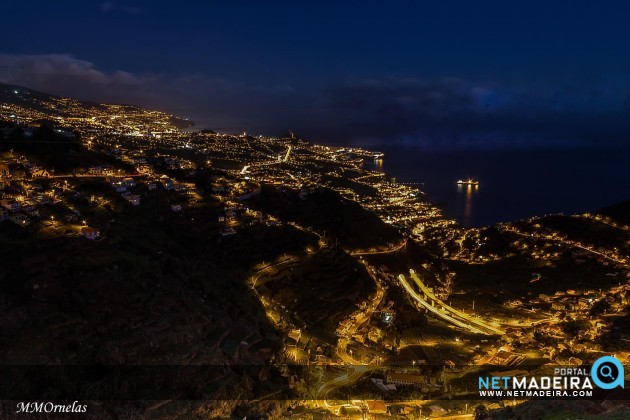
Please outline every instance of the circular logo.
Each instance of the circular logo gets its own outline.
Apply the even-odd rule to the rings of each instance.
[[[594,382],[599,388],[606,389],[612,389],[618,386],[624,389],[624,368],[619,360],[611,356],[605,356],[598,359],[593,365],[591,369],[591,376]]]

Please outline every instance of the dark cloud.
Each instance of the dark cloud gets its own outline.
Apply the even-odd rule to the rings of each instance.
[[[329,104],[347,137],[376,143],[389,141],[400,142],[411,146],[427,148],[561,147],[578,147],[627,144],[630,138],[629,89],[622,84],[614,86],[565,87],[553,89],[534,86],[505,87],[472,83],[464,80],[452,79],[425,81],[414,79],[387,79],[364,81],[327,90]]]
[[[199,126],[234,132],[246,131],[264,133],[286,132],[297,113],[309,99],[289,86],[256,86],[198,74],[171,75],[157,74],[133,74],[122,70],[106,71],[98,69],[94,63],[64,54],[34,55],[22,55],[0,54],[0,82],[19,85],[49,93],[68,96],[90,101],[132,104],[158,109],[188,118],[197,122]]]
[[[136,6],[124,5],[116,2],[110,1],[101,2],[100,9],[103,12],[114,12],[118,11],[133,15],[138,14],[143,12],[143,8]]]
[[[194,120],[200,126],[231,132],[247,131],[254,133],[277,134],[291,129],[313,140],[333,143],[382,145],[391,143],[420,148],[514,148],[627,146],[630,138],[630,90],[622,77],[611,77],[603,81],[550,86],[529,84],[505,85],[478,83],[456,78],[425,80],[414,78],[386,78],[370,80],[351,80],[329,87],[304,89],[291,86],[260,86],[197,74],[170,75],[160,74],[135,74],[121,70],[104,72],[93,63],[63,54],[37,55],[20,55],[0,54],[0,81],[20,85],[47,92],[100,102],[130,103],[159,109]]]
[[[147,77],[140,77],[124,71],[105,72],[97,69],[93,63],[75,58],[69,55],[58,54],[40,55],[22,55],[0,54],[0,79],[6,83],[22,85],[47,92],[79,97],[89,96],[93,101],[100,97],[105,101],[131,95],[129,99],[134,99],[133,93],[135,87],[143,87],[152,80]]]

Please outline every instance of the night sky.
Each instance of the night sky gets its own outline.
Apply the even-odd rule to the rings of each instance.
[[[373,145],[397,144],[426,149],[580,148],[630,148],[630,1],[446,1],[424,2],[401,1],[269,2],[218,1],[170,2],[128,1],[25,1],[3,2],[0,18],[0,81],[48,92],[103,102],[121,102],[153,107],[195,120],[198,126],[221,131],[276,135],[291,130],[318,142]]]

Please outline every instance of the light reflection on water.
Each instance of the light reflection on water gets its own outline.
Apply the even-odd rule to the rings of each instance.
[[[456,219],[465,226],[470,226],[474,225],[475,216],[475,204],[479,190],[479,185],[461,184],[450,184],[454,186],[450,193],[455,195],[457,204],[456,208],[460,210],[457,212]],[[373,171],[384,172],[383,159],[376,159],[374,160],[365,160],[363,166],[364,169]],[[409,178],[402,181],[405,182],[410,182]],[[414,183],[417,183],[417,180],[410,180]]]
[[[364,169],[372,171],[384,172],[383,163],[383,159],[376,159],[372,160],[368,159],[364,159],[363,164],[363,169]]]
[[[468,226],[471,225],[473,218],[473,196],[477,194],[479,186],[477,185],[467,185],[457,184],[457,190],[459,195],[465,194],[464,212],[463,216],[464,216],[463,224]]]
[[[630,153],[626,150],[592,150],[472,151],[436,152],[397,148],[385,149],[385,158],[378,163],[366,158],[366,169],[384,171],[401,183],[422,184],[418,186],[432,203],[443,210],[445,217],[454,219],[466,226],[480,227],[552,213],[562,212],[571,214],[597,211],[603,207],[630,199],[626,185],[630,185],[630,173],[627,169]],[[467,185],[458,188],[455,181],[470,177],[480,182],[480,186],[468,192]]]

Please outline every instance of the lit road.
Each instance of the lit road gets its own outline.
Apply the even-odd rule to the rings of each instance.
[[[284,158],[283,157],[283,162],[287,162],[290,156],[292,150],[292,146],[290,144],[288,148],[288,149]]]
[[[413,290],[413,289],[408,283],[404,276],[402,274],[398,276],[401,283],[405,289],[418,303],[426,309],[447,322],[464,329],[468,329],[476,333],[483,333],[483,332],[460,321],[450,316],[446,313],[441,311],[427,302]]]
[[[415,291],[407,281],[403,274],[399,275],[399,279],[401,284],[410,295],[422,306],[434,314],[448,322],[456,326],[478,333],[490,335],[495,334],[503,335],[504,331],[483,322],[469,315],[454,309],[437,298],[422,282],[418,277],[414,270],[410,270],[411,277],[419,288],[426,299],[417,293]]]
[[[368,307],[366,311],[361,313],[353,323],[344,333],[339,339],[337,347],[337,351],[343,362],[351,364],[361,364],[347,354],[346,349],[350,339],[364,322],[370,319],[374,311],[380,304],[384,296],[384,290],[381,284],[375,279],[377,290],[376,296],[374,298],[372,304]]]
[[[381,251],[363,251],[351,252],[350,254],[353,256],[377,255],[382,254],[388,254],[397,252],[405,248],[407,244],[408,239],[406,239],[403,241],[397,246],[393,248],[387,250]]]
[[[353,383],[360,378],[363,374],[379,367],[378,365],[371,365],[361,364],[361,362],[356,360],[349,355],[346,350],[350,339],[362,324],[369,320],[373,313],[379,306],[385,294],[384,288],[375,276],[372,276],[377,287],[377,291],[372,303],[368,307],[365,311],[361,313],[339,338],[337,346],[337,353],[342,361],[348,365],[347,368],[351,373],[347,372],[321,385],[316,394],[316,399],[322,401],[324,406],[329,409],[333,409],[338,406],[332,406],[328,404],[327,399],[329,392],[336,388]]]
[[[354,383],[356,381],[367,372],[379,368],[378,366],[362,365],[360,366],[350,366],[346,368],[352,372],[350,373],[347,372],[321,385],[315,395],[315,400],[321,401],[323,406],[329,409],[333,409],[340,406],[330,405],[327,400],[328,395],[333,389]]]
[[[251,163],[251,164],[244,166],[240,173],[245,174],[247,170],[247,169],[251,168],[268,166],[270,165],[274,165],[288,161],[291,153],[292,151],[292,146],[290,145],[285,155],[282,159],[276,159],[266,162]]]
[[[608,226],[621,230],[626,231],[630,231],[630,229],[628,226],[616,224],[616,223],[605,220],[605,219],[590,217],[583,215],[575,215],[570,217],[580,218],[584,218],[590,220],[607,225]]]
[[[474,317],[462,312],[455,309],[447,305],[436,297],[433,294],[422,282],[417,275],[414,270],[410,270],[411,276],[420,289],[433,301],[444,309],[448,311],[456,317],[461,318],[465,321],[473,324],[483,330],[490,331],[491,333],[503,335],[505,332],[499,329],[485,323]]]
[[[512,227],[503,226],[504,230],[515,234],[521,236],[532,239],[542,239],[553,242],[558,242],[567,246],[572,247],[578,248],[605,258],[615,263],[620,264],[625,266],[627,262],[617,257],[614,257],[593,249],[586,246],[578,242],[567,239],[553,237],[548,235],[536,234],[530,234],[524,233]]]
[[[300,257],[292,257],[288,259],[274,264],[268,265],[258,271],[255,276],[254,280],[252,284],[252,289],[256,289],[256,284],[258,280],[267,270],[286,264],[296,261]]]
[[[107,175],[89,174],[66,174],[64,175],[57,175],[43,176],[38,178],[50,179],[59,178],[107,178]],[[116,177],[141,177],[146,176],[146,174],[117,174]]]

